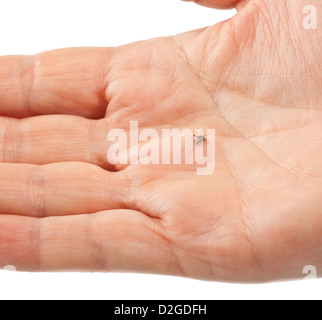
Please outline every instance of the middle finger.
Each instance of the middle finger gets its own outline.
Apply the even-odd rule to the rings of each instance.
[[[0,162],[7,163],[21,163],[36,164],[40,165],[61,162],[67,162],[76,161],[89,163],[97,165],[107,169],[111,167],[107,160],[107,120],[90,120],[76,116],[49,115],[23,119],[22,120],[0,117]]]

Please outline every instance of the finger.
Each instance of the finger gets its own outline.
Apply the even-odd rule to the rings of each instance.
[[[192,1],[200,5],[206,6],[209,7],[223,9],[238,8],[245,4],[245,3],[249,1],[250,0],[182,0],[188,2],[192,2]]]
[[[70,161],[78,161],[96,164],[108,169],[112,168],[107,161],[107,124],[106,119],[98,120],[89,120],[81,117],[71,116],[52,115],[22,119],[4,118],[0,118],[0,162],[11,163],[46,164],[52,163]]]
[[[129,188],[122,173],[112,173],[95,166],[83,163],[61,163],[44,166],[27,165],[17,164],[0,164],[0,214],[7,214],[38,217],[83,214],[87,214],[105,210],[127,208],[127,201],[129,192]]]
[[[135,211],[117,210],[119,211],[107,211],[91,215],[84,215],[38,219],[29,217],[7,216],[0,216],[0,266],[13,265],[20,271],[59,271],[66,270],[71,271],[75,270],[88,271],[125,271],[163,273],[177,275],[181,274],[180,268],[170,246],[163,229],[153,220],[139,212]]]
[[[113,50],[112,49],[82,48],[76,49],[67,49],[43,53],[35,56],[8,56],[0,57],[0,114],[5,116],[21,118],[35,115],[54,114],[71,114],[78,115],[90,118],[100,118],[104,116],[106,110],[107,102],[105,98],[105,91],[106,87],[105,76]]]

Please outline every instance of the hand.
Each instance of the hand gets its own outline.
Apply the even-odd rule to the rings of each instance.
[[[321,28],[307,31],[302,25],[305,0],[270,0],[228,1],[195,1],[215,7],[237,6],[239,11],[233,19],[214,26],[173,37],[141,42],[117,48],[97,49],[69,49],[45,53],[31,57],[4,57],[0,58],[0,220],[0,266],[13,265],[19,270],[41,270],[128,271],[158,273],[225,281],[262,281],[301,277],[303,266],[314,265],[322,271],[322,166],[322,100]],[[120,128],[128,132],[131,120],[139,121],[140,128],[216,129],[216,172],[209,176],[198,176],[193,166],[134,165],[120,166],[108,163],[106,155],[110,144],[105,140],[110,129]],[[311,0],[321,15],[321,1]]]

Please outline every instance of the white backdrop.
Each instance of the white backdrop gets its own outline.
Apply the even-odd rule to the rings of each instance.
[[[206,26],[231,17],[236,12],[213,10],[177,0],[27,0],[0,0],[0,55],[15,54],[31,54],[41,51],[65,47],[84,46],[113,46],[144,39],[178,33]],[[146,275],[118,274],[35,274],[0,271],[0,299],[161,299],[307,299],[322,298],[321,280],[304,281],[259,285],[238,285],[214,283],[177,278]]]

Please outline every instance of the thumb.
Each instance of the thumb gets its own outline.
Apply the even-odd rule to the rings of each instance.
[[[181,0],[189,2],[193,1],[198,4],[201,5],[214,8],[225,9],[237,8],[237,9],[246,3],[249,0]]]

